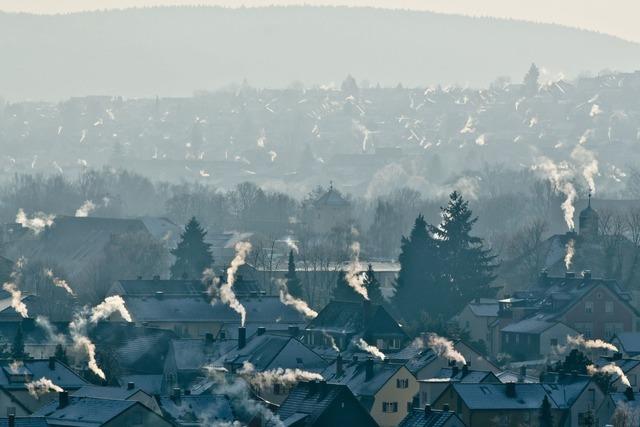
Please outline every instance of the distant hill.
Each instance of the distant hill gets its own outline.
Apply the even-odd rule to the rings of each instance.
[[[372,84],[420,86],[439,83],[485,85],[498,76],[507,75],[519,81],[532,61],[551,71],[573,76],[585,71],[596,72],[605,68],[625,71],[640,68],[640,45],[605,35],[558,26],[497,19],[464,17],[423,12],[352,8],[280,7],[253,9],[227,9],[207,7],[183,7],[83,13],[52,16],[0,13],[0,95],[10,99],[54,99],[87,94],[118,94],[126,96],[174,96],[187,95],[198,89],[214,89],[246,78],[254,86],[285,87],[295,81],[311,84],[340,83],[349,72],[359,80],[368,79]]]

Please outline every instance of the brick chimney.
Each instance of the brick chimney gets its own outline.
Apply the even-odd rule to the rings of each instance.
[[[374,363],[373,359],[369,357],[365,362],[365,381],[369,381],[373,378],[374,374]]]
[[[246,345],[246,327],[239,327],[238,330],[238,349],[243,349]]]
[[[59,401],[58,409],[60,409],[64,408],[69,405],[69,395],[67,391],[62,391],[58,393]]]

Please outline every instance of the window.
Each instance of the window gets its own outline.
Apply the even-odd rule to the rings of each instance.
[[[585,312],[586,313],[591,314],[589,313],[593,313],[593,302],[591,301],[586,301],[584,306]]]
[[[550,346],[554,347],[558,346],[558,339],[556,338],[551,338],[550,341]]]
[[[398,411],[398,402],[383,402],[382,405],[382,411],[385,413],[397,413]]]
[[[615,335],[623,331],[623,323],[619,322],[605,322],[604,327],[604,334],[606,339],[610,339]]]
[[[614,312],[614,308],[613,303],[612,301],[606,301],[605,304],[605,313],[612,313]]]
[[[391,341],[391,343],[389,348],[392,349],[400,349],[401,347],[401,340],[398,338],[393,338]]]
[[[505,343],[509,343],[510,334],[508,333],[506,333],[505,336]]]
[[[407,379],[397,379],[396,382],[397,388],[401,389],[405,389],[408,388],[409,384],[409,380]]]

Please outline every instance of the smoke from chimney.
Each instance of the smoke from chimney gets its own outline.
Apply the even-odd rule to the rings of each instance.
[[[575,254],[575,241],[574,239],[570,239],[567,244],[566,247],[566,253],[564,259],[565,266],[566,270],[570,270],[572,265],[572,261]]]
[[[233,290],[233,286],[235,282],[238,268],[245,263],[246,257],[251,250],[252,246],[249,242],[238,242],[235,246],[236,255],[235,256],[227,270],[227,281],[220,286],[219,291],[221,301],[226,304],[241,316],[241,325],[244,326],[246,319],[246,309],[238,300]]]
[[[63,392],[64,390],[60,387],[55,384],[49,379],[43,377],[38,380],[26,383],[27,390],[30,395],[37,399],[41,396],[50,392]]]
[[[16,216],[15,222],[26,228],[27,228],[34,232],[36,235],[42,232],[45,228],[53,225],[55,217],[55,215],[49,215],[42,212],[36,212],[32,218],[28,218],[26,214],[22,208],[20,208]]]
[[[386,355],[375,346],[369,344],[364,340],[360,337],[355,343],[357,347],[369,353],[375,357],[381,360],[385,360],[386,356]]]
[[[598,373],[603,373],[613,375],[618,375],[621,381],[625,386],[630,387],[630,382],[629,380],[620,367],[613,363],[609,364],[599,368],[594,365],[588,365],[587,370],[588,374],[592,376]]]
[[[366,274],[362,270],[362,266],[359,261],[360,251],[360,246],[359,242],[353,242],[350,248],[352,255],[351,260],[346,271],[345,278],[350,287],[351,287],[366,300],[369,300],[367,289],[365,285]]]
[[[433,333],[429,335],[429,336],[427,345],[439,356],[444,357],[450,361],[451,361],[463,364],[467,363],[464,356],[455,349],[453,342],[443,337],[441,337]]]
[[[567,336],[567,347],[573,348],[578,347],[586,349],[601,349],[608,350],[614,352],[618,351],[617,347],[609,343],[599,339],[591,340],[589,339],[585,339],[583,335],[578,335],[576,336]]]
[[[90,321],[95,324],[101,320],[109,318],[113,313],[118,312],[125,321],[132,322],[132,318],[125,305],[125,303],[122,297],[118,295],[114,295],[106,298],[99,304],[92,309],[91,314]]]
[[[317,317],[318,313],[309,307],[307,303],[304,300],[296,298],[289,293],[286,281],[283,279],[276,279],[276,283],[279,288],[280,300],[284,305],[290,306],[300,313],[304,315],[305,317],[313,319],[313,318]]]
[[[56,277],[51,269],[45,269],[44,271],[46,276],[50,278],[55,286],[63,289],[68,293],[73,296],[75,296],[74,292],[65,280]]]

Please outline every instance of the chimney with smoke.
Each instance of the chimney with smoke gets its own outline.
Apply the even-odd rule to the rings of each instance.
[[[373,360],[370,356],[365,362],[365,381],[369,381],[373,378],[374,374],[374,362]]]
[[[243,349],[246,345],[246,327],[242,326],[238,328],[238,349]]]
[[[69,403],[69,395],[67,391],[59,391],[58,394],[59,400],[58,409],[61,409],[67,407]]]
[[[464,377],[468,375],[469,373],[469,366],[468,364],[464,364],[462,368],[462,377]]]

